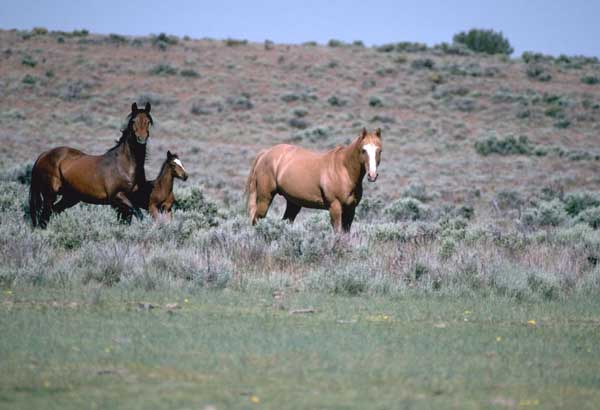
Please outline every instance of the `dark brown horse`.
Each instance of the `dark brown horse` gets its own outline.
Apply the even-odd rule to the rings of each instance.
[[[173,154],[168,150],[166,159],[163,164],[159,173],[155,180],[147,181],[137,191],[133,192],[130,198],[135,206],[148,210],[155,222],[163,213],[169,220],[171,217],[171,210],[175,200],[173,192],[173,184],[175,177],[185,181],[188,177],[184,167],[177,154]]]
[[[341,230],[348,232],[354,219],[355,209],[362,197],[362,183],[364,176],[368,175],[369,181],[374,182],[378,175],[377,170],[382,149],[381,130],[377,129],[374,133],[369,133],[364,128],[362,132],[349,146],[336,148],[324,153],[313,152],[300,147],[286,144],[277,145],[258,154],[254,161],[246,186],[248,212],[252,223],[255,224],[259,218],[265,217],[275,194],[279,194],[285,197],[287,204],[283,219],[293,222],[302,207],[329,210],[332,226],[337,233]]]
[[[38,225],[44,228],[53,212],[59,213],[80,202],[95,204],[109,204],[118,210],[125,220],[130,220],[132,213],[141,218],[140,210],[135,208],[128,197],[135,187],[141,186],[145,181],[144,164],[146,156],[146,144],[149,137],[149,130],[153,122],[150,112],[151,106],[148,102],[144,109],[138,109],[137,104],[133,103],[126,128],[122,131],[122,135],[115,146],[102,155],[89,155],[69,147],[58,147],[42,153],[33,165],[29,203],[31,220],[34,227]],[[60,201],[55,203],[58,195],[62,195]]]

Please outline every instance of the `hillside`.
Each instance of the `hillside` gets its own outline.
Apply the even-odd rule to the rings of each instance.
[[[152,132],[147,175],[155,176],[167,149],[178,153],[191,173],[190,185],[203,187],[214,199],[238,199],[253,156],[262,148],[281,142],[293,142],[312,149],[324,149],[350,141],[362,127],[382,127],[385,148],[378,182],[366,185],[366,198],[396,199],[411,185],[423,188],[437,200],[474,205],[479,213],[488,213],[489,203],[500,190],[516,190],[528,196],[547,186],[568,190],[598,187],[596,154],[599,134],[600,84],[587,84],[600,77],[600,64],[594,59],[529,55],[527,60],[497,56],[448,54],[452,49],[428,49],[421,51],[396,51],[404,46],[373,48],[331,42],[329,46],[313,45],[254,44],[236,40],[190,40],[167,36],[136,38],[75,33],[0,31],[1,56],[0,77],[3,92],[0,101],[0,168],[31,162],[45,149],[64,143],[91,153],[101,153],[112,145],[132,102],[151,101],[156,125]],[[500,139],[523,134],[534,149],[527,155],[479,155],[474,142],[494,136]]]

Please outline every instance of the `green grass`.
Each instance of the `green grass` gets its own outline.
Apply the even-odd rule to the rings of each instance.
[[[0,308],[0,367],[0,408],[204,408],[209,405],[220,408],[298,409],[305,408],[355,409],[424,408],[503,408],[498,402],[520,408],[538,404],[540,408],[591,408],[600,400],[598,367],[600,363],[600,298],[571,298],[559,302],[517,303],[507,298],[483,298],[471,295],[450,298],[415,292],[399,298],[343,297],[319,293],[288,294],[278,301],[267,292],[203,291],[193,294],[166,290],[154,293],[125,291],[121,289],[78,288],[64,292],[30,287],[3,293]],[[290,309],[315,308],[314,314],[290,314]],[[178,303],[182,307],[168,314],[165,303]],[[140,301],[158,306],[151,310],[137,308]]]

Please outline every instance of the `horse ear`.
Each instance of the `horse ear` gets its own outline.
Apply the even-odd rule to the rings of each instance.
[[[147,102],[145,106],[145,111],[146,113],[150,113],[151,107],[151,106],[150,102]]]
[[[169,159],[173,157],[172,153],[171,153],[169,149],[167,152],[167,158]]]
[[[381,139],[381,128],[377,128],[375,132],[377,136],[377,137]]]
[[[135,101],[132,105],[131,109],[132,111],[132,113],[136,113],[138,110],[137,104]]]
[[[367,129],[365,128],[363,128],[361,134],[361,139],[366,137],[367,133]]]

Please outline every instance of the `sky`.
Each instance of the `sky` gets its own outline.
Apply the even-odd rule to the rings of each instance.
[[[445,41],[450,43],[455,33],[473,28],[483,28],[501,31],[515,49],[514,57],[526,50],[553,54],[600,56],[600,1],[590,0],[458,0],[454,1],[430,0],[409,1],[377,0],[348,1],[334,0],[266,0],[262,1],[224,0],[211,1],[173,0],[88,0],[0,0],[0,29],[29,29],[39,26],[54,30],[68,31],[85,28],[93,33],[135,35],[157,34],[163,32],[174,35],[217,39],[234,38],[260,42],[268,39],[278,43],[326,42],[332,38],[348,42],[361,39],[367,46],[402,41],[414,41],[433,45]]]

